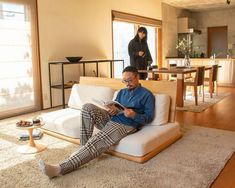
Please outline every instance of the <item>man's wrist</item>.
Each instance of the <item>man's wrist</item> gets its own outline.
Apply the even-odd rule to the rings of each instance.
[[[135,113],[132,117],[132,119],[135,119],[137,115],[136,111]]]

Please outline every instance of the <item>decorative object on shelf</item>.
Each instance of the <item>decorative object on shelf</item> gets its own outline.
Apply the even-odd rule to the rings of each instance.
[[[190,57],[191,49],[192,41],[188,41],[188,40],[184,38],[181,40],[182,39],[178,40],[178,44],[176,45],[176,49],[184,55],[184,61],[183,59],[184,66],[188,67],[190,68],[191,66],[190,61]]]
[[[82,56],[74,56],[72,57],[66,57],[66,59],[70,62],[79,62],[82,58]]]
[[[189,55],[185,55],[183,62],[184,66],[188,68],[191,68],[191,64]]]
[[[69,81],[65,84],[72,87],[74,84],[78,84],[80,82],[78,81]]]

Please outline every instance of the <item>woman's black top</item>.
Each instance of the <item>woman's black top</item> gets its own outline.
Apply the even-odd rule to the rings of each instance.
[[[149,50],[148,45],[146,41],[141,41],[138,39],[133,38],[129,43],[128,47],[128,51],[130,58],[130,65],[135,67],[139,70],[147,70],[148,61],[152,62],[152,58]],[[143,56],[139,56],[138,53],[139,51],[143,51],[144,53],[144,55]]]

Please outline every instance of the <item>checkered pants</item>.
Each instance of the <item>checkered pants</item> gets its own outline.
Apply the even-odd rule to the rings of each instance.
[[[133,127],[111,121],[110,122],[110,117],[107,111],[100,108],[92,104],[85,104],[82,109],[82,122],[81,131],[80,142],[82,146],[79,150],[74,153],[67,159],[60,163],[61,170],[61,174],[65,174],[74,171],[82,165],[88,162],[97,157],[107,150],[113,145],[129,134],[131,134],[137,130]],[[96,135],[92,136],[94,126],[100,130]]]

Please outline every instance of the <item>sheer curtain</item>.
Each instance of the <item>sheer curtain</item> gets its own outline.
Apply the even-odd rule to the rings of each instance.
[[[18,114],[39,110],[41,109],[40,68],[39,61],[38,48],[37,17],[36,0],[9,0],[5,1],[0,0],[0,119]]]

